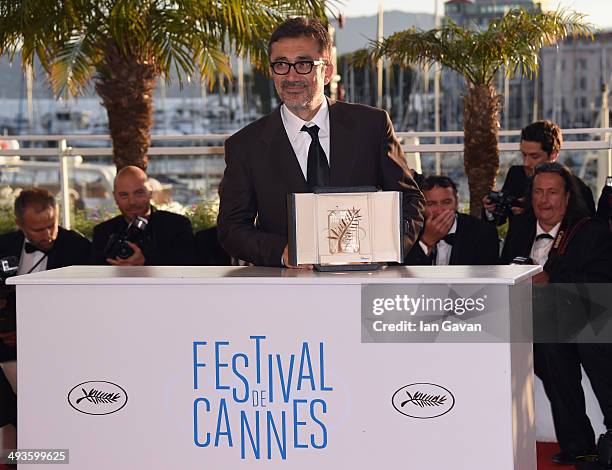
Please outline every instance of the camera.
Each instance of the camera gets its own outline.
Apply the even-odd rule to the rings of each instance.
[[[137,215],[121,234],[112,234],[104,250],[104,254],[106,258],[115,258],[126,259],[134,254],[134,250],[129,246],[127,242],[133,243],[137,245],[144,251],[148,241],[146,231],[148,220]]]
[[[490,191],[488,196],[490,200],[495,206],[492,214],[496,223],[501,224],[508,216],[512,215],[512,207],[519,207],[518,197],[503,191]]]
[[[8,278],[17,275],[19,263],[18,257],[11,256],[0,258],[0,332],[14,331],[16,327],[15,306],[15,291],[14,286],[7,286],[6,281]]]

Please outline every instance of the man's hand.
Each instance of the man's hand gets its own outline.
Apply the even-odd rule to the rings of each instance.
[[[511,210],[514,215],[519,215],[524,214],[525,210],[524,206],[527,201],[527,197],[522,197],[517,199],[517,203],[519,203],[519,206],[513,206],[512,205]]]
[[[455,219],[455,212],[450,210],[446,210],[431,218],[426,216],[424,229],[420,240],[431,249],[442,238],[447,235],[453,224]]]
[[[283,252],[282,258],[284,267],[294,269],[301,269],[312,270],[314,265],[308,264],[299,265],[295,266],[289,263],[288,252],[288,245],[286,245]]]
[[[135,244],[131,242],[127,241],[127,244],[133,249],[134,253],[129,257],[125,259],[117,258],[113,259],[108,257],[106,260],[109,264],[116,266],[143,266],[145,263],[145,259],[144,255],[139,247]]]
[[[487,212],[488,211],[489,213],[493,213],[495,209],[496,204],[491,202],[490,198],[488,196],[484,196],[482,200],[483,206]]]

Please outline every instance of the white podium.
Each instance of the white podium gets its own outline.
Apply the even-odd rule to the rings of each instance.
[[[541,269],[536,266],[497,266],[489,267],[396,267],[372,273],[322,273],[268,268],[74,267],[12,278],[17,287],[18,315],[18,439],[20,448],[69,449],[69,464],[59,468],[90,469],[292,469],[372,468],[536,470],[531,342],[512,342],[487,332],[442,332],[432,341],[405,331],[370,335],[368,328],[382,329],[391,303],[396,310],[407,306],[393,297],[395,291],[426,309],[413,318],[438,317],[438,325],[459,314],[457,299],[451,312],[425,308],[430,297],[461,299],[462,306],[485,305],[462,324],[479,322],[479,314],[497,318],[507,334],[531,324],[531,277]],[[390,292],[379,304],[388,308],[382,315],[365,300],[379,295]],[[410,321],[410,312],[405,309],[397,314]]]

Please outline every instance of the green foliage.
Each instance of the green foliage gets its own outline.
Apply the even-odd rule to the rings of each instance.
[[[16,229],[13,210],[13,206],[9,204],[0,203],[0,235],[14,230]]]
[[[532,13],[519,8],[509,12],[500,19],[491,21],[487,29],[483,30],[462,28],[450,20],[440,28],[424,31],[413,28],[394,34],[380,42],[373,42],[370,51],[358,51],[356,57],[357,63],[386,57],[406,67],[415,62],[432,64],[436,62],[461,74],[473,85],[490,85],[500,69],[504,67],[509,76],[517,75],[532,77],[537,74],[539,65],[539,51],[543,47],[552,45],[569,36],[583,36],[592,37],[595,28],[592,24],[584,22],[585,14],[562,10],[548,12]]]
[[[154,64],[158,73],[168,79],[174,71],[179,80],[199,74],[213,83],[220,73],[230,76],[229,52],[233,51],[242,56],[248,56],[254,64],[263,65],[267,64],[267,39],[275,26],[289,16],[304,15],[325,18],[326,13],[336,13],[336,0],[221,0],[215,1],[189,0],[174,1],[128,0],[1,0],[0,5],[0,55],[9,54],[12,58],[18,49],[22,51],[22,65],[31,64],[36,56],[49,75],[54,92],[76,94],[92,79],[103,73],[104,58],[111,45],[116,45],[123,55],[136,58],[143,63]]]
[[[215,226],[218,212],[219,204],[218,196],[211,198],[204,198],[198,203],[186,208],[177,203],[155,206],[161,210],[166,210],[184,215],[190,219],[192,226],[194,232]],[[93,229],[96,225],[113,217],[119,214],[118,209],[99,208],[95,208],[77,209],[72,211],[72,228],[91,240],[93,235]],[[12,200],[9,204],[2,200],[0,203],[0,235],[17,229],[14,219]]]
[[[218,196],[214,198],[205,198],[200,202],[192,206],[186,210],[185,215],[190,219],[192,226],[194,232],[208,228],[216,225],[219,206],[219,201]]]
[[[116,208],[112,210],[106,209],[102,209],[97,207],[95,208],[78,209],[73,212],[72,225],[72,229],[77,231],[87,238],[91,240],[93,236],[93,228],[98,224],[115,216],[119,213]]]

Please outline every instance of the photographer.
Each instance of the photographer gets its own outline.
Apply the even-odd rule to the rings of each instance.
[[[584,394],[581,383],[581,364],[587,373],[604,416],[604,423],[609,431],[599,439],[599,459],[608,463],[612,450],[612,343],[571,342],[583,326],[582,320],[590,320],[589,284],[612,282],[612,236],[602,221],[590,217],[569,170],[556,163],[543,163],[535,168],[530,197],[525,213],[516,217],[516,222],[510,226],[502,254],[502,263],[510,263],[517,257],[525,258],[543,266],[543,271],[533,277],[534,288],[534,330],[537,342],[534,346],[534,371],[542,381],[551,406],[555,430],[561,451],[551,458],[558,464],[574,464],[595,459],[597,454],[594,431],[586,414]],[[538,325],[546,327],[539,330]]]
[[[120,170],[115,178],[113,195],[121,214],[94,227],[93,236],[93,264],[108,264],[118,266],[167,265],[189,265],[194,263],[194,248],[193,235],[190,221],[184,216],[156,209],[151,204],[152,192],[145,172],[136,166],[127,166]]]
[[[558,157],[563,140],[561,130],[557,125],[550,121],[543,120],[532,123],[522,129],[521,134],[520,150],[523,158],[523,165],[514,165],[509,170],[500,193],[496,196],[502,200],[497,203],[489,196],[483,197],[484,217],[490,221],[494,221],[501,226],[509,217],[511,223],[513,216],[524,213],[529,183],[533,175],[534,168],[541,163],[550,162],[555,162]],[[575,181],[578,186],[580,194],[586,205],[589,215],[593,215],[596,211],[592,192],[584,182],[573,175]]]
[[[89,264],[90,252],[90,242],[79,234],[58,226],[58,213],[56,201],[51,193],[41,187],[21,191],[14,204],[14,212],[17,226],[19,230],[0,235],[0,267],[2,275],[0,290],[0,385],[0,429],[7,424],[16,425],[16,398],[10,382],[14,385],[16,378],[15,358],[16,353],[15,312],[15,293],[12,287],[4,285],[6,277],[17,274],[27,274],[66,266]]]

